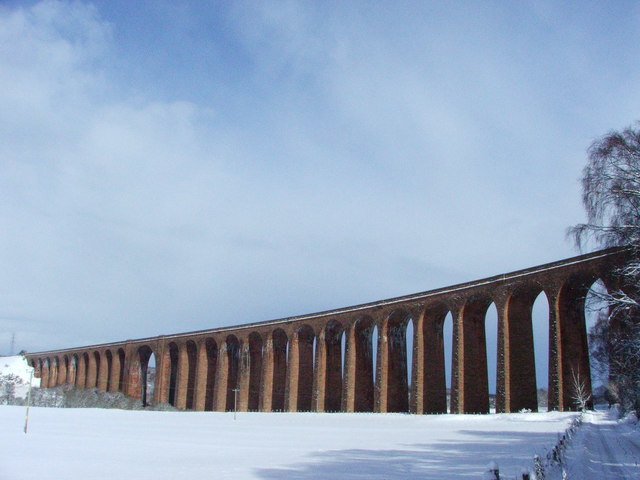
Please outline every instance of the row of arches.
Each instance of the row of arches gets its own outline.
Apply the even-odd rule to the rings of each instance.
[[[34,361],[32,365],[41,379],[41,386],[47,388],[55,387],[59,385],[70,384],[80,388],[99,388],[106,391],[124,391],[123,385],[125,362],[125,351],[121,348],[114,351],[108,349],[103,352],[95,351],[48,357]]]
[[[503,279],[415,298],[296,320],[214,332],[129,342],[122,346],[33,358],[44,386],[70,383],[82,388],[95,387],[110,391],[120,391],[141,399],[143,403],[168,403],[182,409],[217,411],[318,411],[446,413],[483,413],[489,411],[489,385],[495,384],[496,411],[537,410],[536,350],[542,350],[534,341],[534,304],[545,306],[547,339],[545,343],[550,409],[573,409],[571,375],[576,373],[591,386],[585,319],[585,301],[597,277],[592,270],[579,274]],[[495,325],[494,342],[487,343],[487,322]]]

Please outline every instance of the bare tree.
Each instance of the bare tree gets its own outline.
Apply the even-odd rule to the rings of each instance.
[[[619,402],[625,411],[632,410],[640,410],[640,323],[636,321],[617,322],[614,317],[613,321],[607,316],[600,316],[589,333],[593,365],[601,376],[608,376],[609,380],[607,386],[609,396]]]
[[[571,383],[572,387],[571,398],[576,408],[583,412],[588,410],[591,399],[591,393],[586,378],[578,372],[572,369],[571,374]]]
[[[620,132],[613,131],[592,143],[588,151],[588,162],[582,180],[583,194],[582,199],[587,215],[587,222],[570,228],[568,233],[574,238],[576,245],[580,248],[592,241],[600,247],[625,247],[628,254],[626,263],[614,272],[613,283],[617,286],[611,291],[598,293],[598,298],[608,306],[608,314],[599,320],[590,332],[592,354],[603,369],[607,368],[610,390],[625,409],[640,409],[640,368],[640,135],[640,123],[636,128],[630,127]]]
[[[628,128],[621,132],[611,132],[593,143],[588,150],[589,160],[584,170],[582,182],[583,192],[582,200],[587,214],[587,223],[576,225],[569,230],[580,248],[586,240],[593,239],[600,245],[605,247],[618,246],[640,246],[640,130]]]
[[[0,405],[11,405],[15,403],[16,397],[16,385],[20,385],[23,383],[21,378],[14,374],[6,374],[4,375],[0,375]]]

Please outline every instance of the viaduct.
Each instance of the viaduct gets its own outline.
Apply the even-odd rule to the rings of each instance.
[[[119,391],[148,403],[169,403],[181,409],[204,411],[251,411],[384,412],[447,413],[443,324],[448,313],[453,319],[450,413],[488,413],[489,400],[485,326],[485,315],[492,302],[496,306],[498,322],[496,412],[514,412],[524,409],[538,410],[531,306],[543,291],[549,304],[548,409],[574,410],[572,374],[580,375],[591,389],[585,313],[585,296],[594,282],[600,279],[608,289],[615,288],[612,272],[625,261],[624,249],[608,249],[498,276],[406,296],[322,312],[257,323],[104,344],[26,354],[44,388],[65,384],[114,392]],[[152,353],[156,361],[155,381],[148,387],[148,363]],[[413,322],[412,352],[407,352],[407,323]],[[413,366],[408,380],[408,362]]]

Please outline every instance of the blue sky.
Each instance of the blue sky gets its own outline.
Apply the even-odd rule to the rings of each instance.
[[[599,136],[637,121],[640,101],[640,6],[635,2],[352,2],[8,2],[0,6],[0,218],[0,337],[16,331],[18,347],[33,351],[243,323],[327,309],[430,289],[556,260],[577,253],[565,236],[566,227],[583,220],[579,181],[588,145]]]

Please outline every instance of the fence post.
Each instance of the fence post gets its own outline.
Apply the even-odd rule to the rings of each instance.
[[[536,480],[545,480],[545,473],[543,464],[541,459],[540,456],[536,455],[534,457],[534,468],[535,476]]]

